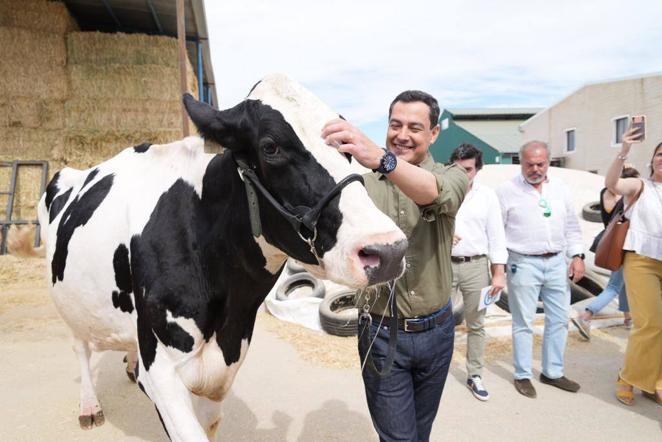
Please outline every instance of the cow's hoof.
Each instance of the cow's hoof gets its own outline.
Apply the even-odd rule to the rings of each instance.
[[[82,429],[87,430],[103,425],[105,422],[105,418],[102,410],[100,410],[94,414],[90,415],[83,415],[79,416],[79,424]]]
[[[136,383],[136,378],[134,372],[127,369],[126,372],[127,376],[132,383]]]

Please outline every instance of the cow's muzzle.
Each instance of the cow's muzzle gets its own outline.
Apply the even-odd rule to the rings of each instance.
[[[408,245],[406,238],[392,243],[386,244],[373,244],[363,247],[359,252],[359,259],[367,276],[369,286],[398,278],[402,273],[404,269],[404,258]]]

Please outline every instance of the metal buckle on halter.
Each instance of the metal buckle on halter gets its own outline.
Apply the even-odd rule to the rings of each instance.
[[[371,325],[372,321],[372,316],[371,316],[369,311],[370,307],[369,302],[369,297],[370,296],[366,295],[366,301],[362,308],[362,310],[360,314],[359,315],[359,322],[363,322],[361,321],[366,320],[368,321],[368,325]]]

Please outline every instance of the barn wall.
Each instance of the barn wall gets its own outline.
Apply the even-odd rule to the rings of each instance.
[[[50,176],[63,167],[88,168],[114,155],[124,148],[145,142],[161,143],[175,140],[182,137],[177,42],[175,38],[137,34],[114,34],[80,31],[62,3],[43,0],[0,0],[0,154],[0,161],[25,160],[48,160]],[[20,169],[12,219],[36,219],[36,207],[39,197],[39,168],[28,167]],[[9,190],[10,168],[0,166],[0,191]],[[188,90],[197,97],[197,80],[189,62],[188,69]],[[0,194],[0,219],[6,216],[7,197]]]

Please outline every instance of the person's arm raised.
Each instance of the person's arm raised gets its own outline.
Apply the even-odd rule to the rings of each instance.
[[[641,180],[637,178],[620,178],[625,160],[630,151],[632,144],[639,134],[637,129],[631,128],[623,134],[622,149],[610,166],[605,177],[605,185],[611,193],[618,195],[622,195],[627,199],[633,197],[639,190],[642,184]]]
[[[384,154],[384,150],[373,142],[357,128],[344,120],[336,119],[327,123],[322,130],[322,138],[331,146],[336,147],[340,153],[348,153],[363,166],[370,169],[377,169]],[[386,175],[399,189],[420,206],[431,204],[439,195],[436,179],[432,173],[402,160],[398,159],[395,169]]]

